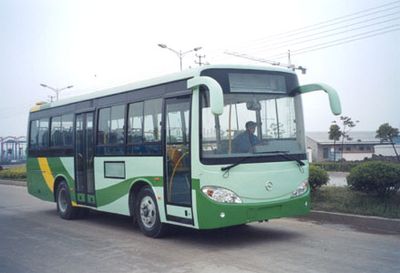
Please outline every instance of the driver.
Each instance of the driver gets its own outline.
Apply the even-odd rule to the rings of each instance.
[[[253,147],[261,142],[254,134],[256,129],[257,123],[252,121],[248,121],[245,125],[246,130],[235,137],[233,141],[233,152],[236,153],[249,153],[253,152]]]

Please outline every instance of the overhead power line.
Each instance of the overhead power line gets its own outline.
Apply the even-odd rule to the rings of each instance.
[[[373,24],[367,24],[374,21],[378,24],[383,24],[382,20],[386,18],[390,18],[386,21],[392,21],[397,20],[389,17],[400,14],[400,1],[396,1],[347,15],[339,17],[305,27],[290,31],[260,39],[258,39],[263,41],[256,43],[254,39],[249,44],[234,48],[237,51],[241,51],[245,50],[254,54],[258,52],[265,52],[266,48],[267,50],[279,48],[278,45],[286,48],[284,49],[290,48],[295,44],[308,42],[305,40],[312,37],[312,40],[318,40],[318,38],[323,38],[328,35],[324,33],[332,32],[338,30],[337,35],[341,33],[338,31],[342,29],[347,30],[350,26],[360,25],[358,29],[368,28],[369,27],[373,28]],[[372,15],[380,13],[378,16],[371,17]],[[271,37],[277,37],[272,40]]]
[[[385,4],[347,15],[328,20],[312,25],[269,37],[278,37],[266,45],[265,41],[245,48],[247,52],[253,55],[260,51],[264,57],[266,52],[269,52],[269,57],[262,59],[242,53],[237,53],[237,48],[234,56],[257,61],[268,62],[272,64],[277,63],[276,60],[279,60],[287,56],[287,49],[290,48],[291,55],[298,55],[323,49],[341,45],[360,40],[397,31],[400,30],[400,0]],[[300,43],[304,46],[299,48]],[[284,38],[290,35],[290,38]],[[282,51],[280,54],[278,50]]]
[[[399,16],[382,21],[374,22],[369,24],[365,24],[365,23],[373,21],[377,19],[381,19],[400,14],[399,12],[395,12],[386,15],[365,20],[347,25],[342,26],[327,30],[326,30],[311,34],[290,39],[282,41],[277,41],[268,45],[269,46],[261,45],[257,46],[257,48],[262,48],[264,51],[274,49],[286,47],[308,42],[322,39],[357,30],[373,27],[400,19]],[[364,24],[358,27],[350,28],[351,27],[359,24]],[[339,31],[331,33],[329,33],[336,30],[340,30],[344,29],[343,31]]]
[[[354,35],[324,43],[322,43],[307,47],[296,50],[291,51],[292,55],[297,55],[327,48],[344,44],[351,42],[360,40],[380,35],[400,30],[400,24],[396,24],[391,26],[379,29],[372,31],[361,33],[357,35]],[[280,59],[286,56],[286,53],[283,53],[272,56],[270,56],[269,59]],[[354,38],[357,37],[359,38]]]
[[[338,17],[328,20],[307,26],[299,28],[278,34],[272,35],[264,38],[258,39],[261,40],[268,40],[275,39],[279,37],[282,38],[282,36],[292,36],[301,33],[308,32],[313,30],[318,29],[352,20],[368,16],[374,14],[393,9],[400,6],[391,7],[386,9],[380,10],[381,8],[395,5],[400,3],[400,1],[395,1],[386,4],[367,9],[346,15]],[[360,16],[355,16],[363,13],[367,13]],[[258,41],[253,39],[253,42]],[[349,19],[341,20],[345,18]]]

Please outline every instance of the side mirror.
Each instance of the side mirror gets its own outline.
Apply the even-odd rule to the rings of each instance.
[[[217,81],[210,77],[206,76],[197,76],[187,81],[187,87],[189,88],[193,88],[201,86],[199,85],[204,85],[209,89],[210,95],[210,100],[211,112],[215,115],[221,115],[223,112],[224,107],[223,96],[223,92],[221,87]]]
[[[314,83],[316,84],[311,84],[300,86],[291,91],[291,94],[295,94],[299,93],[301,94],[316,91],[322,90],[326,92],[328,94],[330,105],[331,110],[334,115],[340,115],[342,110],[341,109],[341,105],[339,97],[335,89],[326,84],[320,83]]]

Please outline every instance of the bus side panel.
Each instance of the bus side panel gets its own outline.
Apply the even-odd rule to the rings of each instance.
[[[27,161],[27,178],[28,192],[34,196],[46,201],[54,201],[54,185],[56,178],[61,177],[67,182],[71,195],[71,201],[76,201],[75,194],[75,189],[73,175],[74,171],[73,162],[74,164],[73,157],[65,157],[61,158],[57,157],[48,158],[44,157],[40,157],[36,158],[30,157]]]
[[[76,202],[76,193],[74,176],[75,177],[74,161],[74,157],[51,157],[53,158],[48,158],[49,165],[52,171],[54,178],[54,182],[58,177],[62,177],[63,180],[66,181],[69,188],[71,201],[74,203]]]
[[[44,174],[44,170],[42,170],[39,161],[44,159],[38,158],[29,157],[27,160],[27,182],[28,192],[32,195],[40,199],[47,201],[54,201],[53,188],[50,189],[46,182]]]
[[[161,221],[165,222],[164,204],[163,199],[163,158],[159,156],[152,157],[148,156],[127,156],[123,157],[96,157],[94,166],[95,170],[95,183],[97,210],[101,211],[126,215],[130,216],[129,201],[129,193],[134,184],[142,181],[152,187],[157,199],[157,204],[159,209]],[[121,164],[125,167],[119,169],[125,172],[111,175],[106,173],[108,168],[107,163],[116,163]]]

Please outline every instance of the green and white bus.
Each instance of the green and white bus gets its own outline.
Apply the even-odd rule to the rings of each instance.
[[[337,115],[341,112],[340,102],[335,90],[324,84],[314,84],[299,86],[296,74],[285,68],[224,65],[210,65],[151,80],[126,85],[82,96],[34,106],[29,114],[27,171],[29,193],[43,200],[56,202],[59,215],[66,220],[81,217],[90,209],[130,216],[145,235],[152,237],[162,236],[169,224],[199,229],[212,229],[283,217],[302,215],[309,212],[310,204],[304,127],[301,94],[322,89],[328,94],[332,112]],[[237,149],[240,139],[250,140],[245,149]]]

